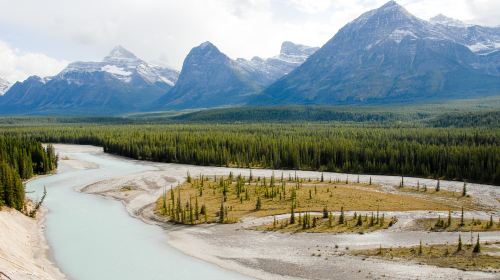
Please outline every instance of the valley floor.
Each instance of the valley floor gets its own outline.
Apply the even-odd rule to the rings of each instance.
[[[395,216],[399,219],[394,226],[388,229],[365,234],[287,233],[258,231],[248,229],[259,225],[271,223],[274,217],[252,218],[245,218],[242,222],[234,224],[205,224],[194,226],[173,225],[154,214],[155,202],[162,194],[165,186],[169,187],[184,181],[187,170],[192,174],[206,174],[227,175],[231,172],[248,176],[249,171],[244,169],[205,167],[171,164],[149,163],[159,169],[102,181],[86,186],[81,191],[121,200],[130,214],[148,223],[155,223],[165,228],[169,244],[187,254],[228,269],[261,279],[381,279],[499,279],[500,271],[467,271],[409,262],[354,256],[349,252],[359,249],[375,249],[380,247],[416,246],[421,241],[425,244],[455,244],[458,238],[458,232],[432,232],[415,230],[415,220],[422,218],[446,217],[447,212],[412,211],[408,212],[385,212],[386,216]],[[481,210],[465,212],[466,218],[488,219],[491,214],[497,218],[500,214],[500,189],[495,186],[468,184],[468,193],[489,211],[485,212]],[[400,177],[384,176],[371,176],[374,182],[381,184],[384,191],[397,192],[396,185],[400,182]],[[441,181],[441,189],[459,192],[463,186],[461,182]],[[500,231],[481,232],[481,241],[500,241]],[[416,185],[418,179],[421,184],[436,185],[433,180],[406,178],[405,184]],[[254,176],[271,176],[273,170],[252,170]],[[303,177],[320,177],[318,172],[299,171],[297,175]],[[324,173],[328,177],[344,179],[346,174]],[[63,155],[65,149],[74,149],[74,146],[55,146]],[[470,241],[468,233],[462,233],[464,244]],[[369,175],[362,175],[360,179],[365,182],[369,179]],[[295,171],[284,171],[285,175]],[[460,213],[454,213],[455,218]]]

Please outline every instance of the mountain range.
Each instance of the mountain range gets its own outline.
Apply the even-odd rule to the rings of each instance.
[[[100,62],[74,62],[56,76],[45,78],[33,76],[22,82],[15,83],[0,100],[1,113],[103,113],[114,114],[126,112],[250,105],[320,104],[324,105],[406,103],[488,96],[500,94],[500,27],[486,27],[468,24],[440,15],[426,21],[416,17],[394,1],[390,1],[381,7],[365,13],[339,30],[324,46],[319,49],[284,41],[279,55],[271,58],[231,59],[210,42],[206,42],[192,49],[185,59],[180,73],[169,68],[152,65],[138,58],[130,52],[121,47],[116,48]]]
[[[177,109],[237,105],[245,104],[250,98],[278,79],[292,71],[299,66],[312,54],[319,49],[284,41],[279,55],[265,60],[259,57],[255,57],[250,60],[240,59],[232,60],[210,42],[206,42],[192,49],[185,59],[178,81],[172,90],[164,95],[158,103],[161,108],[173,108]]]
[[[393,0],[378,9],[367,12],[344,27],[330,40],[301,66],[266,89],[251,102],[256,104],[352,104],[410,102],[451,99],[500,93],[500,45],[499,28],[491,28],[467,25],[440,15],[429,21],[422,20],[414,16]]]
[[[177,81],[179,73],[173,69],[150,64],[138,58],[134,54],[120,46],[113,49],[101,62],[75,62],[70,64],[56,76],[42,78],[37,76],[33,76],[22,82],[15,83],[4,96],[0,97],[0,105],[3,113],[43,113],[112,114],[140,110],[170,90]]]

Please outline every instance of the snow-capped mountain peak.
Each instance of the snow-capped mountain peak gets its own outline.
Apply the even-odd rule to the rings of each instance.
[[[463,22],[459,20],[448,17],[442,14],[439,14],[434,17],[433,17],[428,21],[431,22],[433,24],[440,24],[446,26],[463,27],[467,27],[468,25]]]
[[[137,77],[150,84],[163,83],[170,87],[176,83],[178,76],[178,72],[167,67],[163,67],[147,63],[139,58],[131,52],[121,46],[117,46],[105,57],[102,62],[76,62],[72,63],[61,72],[58,77],[65,79],[70,83],[75,83],[80,84],[84,82],[85,76],[83,73],[104,73],[111,77],[126,83],[132,82],[133,77]]]
[[[134,54],[123,47],[119,45],[119,46],[114,47],[111,51],[104,59],[105,63],[107,61],[121,61],[125,60],[132,61],[139,60]]]
[[[7,92],[11,85],[9,82],[1,78],[0,79],[0,95],[2,95],[6,92]]]

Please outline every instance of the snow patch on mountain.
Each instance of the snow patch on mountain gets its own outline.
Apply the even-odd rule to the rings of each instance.
[[[123,76],[128,76],[132,75],[132,72],[125,71],[123,68],[113,65],[106,65],[102,67],[101,66],[101,70],[109,73],[114,75]]]
[[[405,37],[407,37],[417,38],[419,37],[412,32],[408,30],[404,29],[396,29],[389,35],[389,39],[395,40],[394,41],[399,44]]]
[[[64,79],[67,79],[68,82],[77,83],[85,82],[74,77],[81,73],[85,73],[104,72],[124,82],[128,83],[132,81],[132,76],[137,75],[143,79],[148,83],[153,84],[158,83],[167,85],[171,87],[176,83],[179,74],[178,71],[162,66],[154,65],[146,62],[138,58],[132,53],[121,46],[117,46],[105,57],[102,62],[76,62],[69,65],[57,76]]]
[[[448,17],[442,14],[438,14],[430,19],[429,22],[433,24],[440,24],[445,26],[449,26],[456,27],[465,28],[471,25],[469,25],[459,20]]]
[[[6,93],[10,87],[12,85],[9,82],[1,78],[0,79],[0,96]]]

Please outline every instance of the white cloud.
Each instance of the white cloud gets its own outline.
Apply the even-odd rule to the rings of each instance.
[[[13,48],[0,40],[0,77],[12,83],[25,80],[28,76],[35,75],[42,76],[42,77],[54,75],[63,69],[67,64],[67,62],[54,59],[43,54],[38,53],[24,52],[18,49]]]
[[[179,69],[185,57],[191,48],[207,40],[211,41],[229,56],[249,58],[256,55],[267,57],[277,54],[282,41],[288,40],[315,46],[321,46],[335,34],[338,29],[364,12],[384,4],[388,0],[181,0],[46,0],[42,1],[24,0],[0,0],[0,39],[29,51],[30,46],[36,46],[36,50],[58,59],[71,60],[98,60],[105,56],[110,49],[119,44],[128,48],[141,58],[152,61],[160,61]],[[493,25],[500,25],[499,0],[399,0],[409,11],[422,18],[428,18],[440,13],[470,22]]]
[[[330,0],[291,0],[291,2],[295,5],[298,10],[308,13],[312,13],[312,14],[316,13],[321,12],[327,9],[332,5],[332,1]]]

